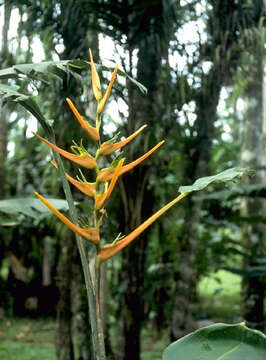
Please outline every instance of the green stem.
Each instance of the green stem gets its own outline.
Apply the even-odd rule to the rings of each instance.
[[[100,293],[100,282],[101,268],[101,264],[98,257],[96,257],[95,262],[95,293],[96,311],[95,316],[96,314],[97,328],[97,332],[99,348],[100,360],[105,360],[106,358],[105,349],[104,338],[102,322],[101,314]]]
[[[96,294],[91,275],[84,245],[84,241],[79,235],[75,234],[77,242],[83,270],[85,281],[86,290],[88,299],[89,313],[92,335],[92,343],[94,358],[96,360],[105,360],[105,355],[103,339],[103,333],[101,327],[100,328],[101,323],[99,320],[97,303],[99,298]],[[54,157],[58,165],[63,187],[67,202],[69,207],[70,217],[73,223],[78,224],[78,218],[71,191],[69,184],[66,178],[65,173],[64,167],[61,158],[57,152],[53,151]],[[42,124],[47,138],[50,141],[54,143],[54,137],[51,129],[46,124]]]

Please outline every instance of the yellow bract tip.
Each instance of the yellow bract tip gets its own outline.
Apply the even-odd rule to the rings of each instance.
[[[99,131],[97,128],[93,127],[86,121],[85,121],[76,108],[72,102],[69,98],[66,98],[66,100],[70,108],[81,126],[95,142],[99,140]]]
[[[99,101],[97,111],[98,114],[102,113],[105,107],[107,101],[110,95],[113,84],[116,77],[116,76],[118,69],[118,65],[115,66],[112,76],[105,94],[103,98]]]
[[[89,50],[90,60],[91,70],[92,84],[94,95],[97,101],[99,102],[102,98],[101,86],[99,76],[94,63],[92,53],[90,49]]]

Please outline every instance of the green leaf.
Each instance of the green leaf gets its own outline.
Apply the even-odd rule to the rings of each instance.
[[[12,78],[23,79],[23,76],[26,76],[31,79],[38,79],[44,81],[44,79],[38,77],[51,75],[60,79],[63,79],[66,75],[70,74],[80,81],[81,79],[80,75],[76,72],[71,69],[90,70],[90,62],[83,60],[76,60],[49,61],[37,63],[15,65],[6,69],[0,70],[0,79],[5,79]],[[125,72],[119,69],[118,74],[126,77],[138,87],[142,93],[147,93],[147,89],[140,83],[130,76]],[[109,67],[95,64],[103,70],[111,71],[112,69]]]
[[[19,103],[31,113],[41,124],[44,128],[49,129],[49,125],[46,120],[42,114],[40,109],[38,105],[30,95],[24,94],[17,91],[19,87],[15,86],[11,86],[4,84],[0,84],[0,94],[2,94],[4,99],[10,99],[15,102]]]
[[[239,197],[266,197],[266,184],[247,184],[249,185],[234,186],[236,187],[230,189],[217,191],[213,192],[209,194],[200,195],[197,199],[224,200],[230,200]]]
[[[11,98],[16,100],[16,99],[21,97],[22,99],[30,97],[27,95],[25,95],[17,91],[20,88],[17,86],[11,86],[4,84],[0,84],[0,94],[2,94],[4,98]]]
[[[224,171],[216,175],[201,178],[196,180],[192,185],[188,186],[180,186],[179,188],[179,192],[184,193],[188,193],[201,190],[213,183],[216,183],[232,181],[236,179],[240,178],[244,175],[253,172],[253,170],[249,170],[244,168],[239,168],[235,167],[237,168],[231,168]]]
[[[126,73],[120,70],[119,72],[118,70],[118,74],[121,74],[125,76],[132,82],[136,85],[143,94],[147,94],[147,88],[139,82],[137,81]]]
[[[17,226],[21,223],[20,222],[11,220],[7,220],[0,218],[0,226],[11,227]]]
[[[86,69],[90,71],[90,62],[83,60],[71,60],[73,61],[69,61],[68,65],[73,68]],[[118,74],[126,77],[137,86],[142,93],[145,94],[147,93],[147,88],[139,82],[137,81],[122,70],[118,69]],[[111,69],[112,68],[101,65],[95,64],[95,65],[103,70],[105,70],[110,71]]]
[[[16,78],[18,75],[14,68],[12,67],[8,67],[10,68],[7,68],[0,70],[0,78],[3,79],[12,78]]]
[[[266,338],[264,334],[256,330],[251,330],[242,324],[234,324],[232,325],[219,323],[206,327],[202,328],[188,335],[169,345],[165,350],[163,354],[163,360],[225,360],[251,360],[265,360],[266,356]]]
[[[23,76],[27,76],[29,78],[34,79],[38,79],[40,75],[43,76],[53,75],[61,79],[70,71],[72,75],[76,76],[79,74],[72,72],[68,65],[69,61],[67,60],[62,61],[46,61],[38,63],[34,63],[15,65],[9,68],[4,69],[0,71],[0,79],[14,78],[23,79]]]
[[[90,68],[90,63],[83,60],[65,60],[57,62],[50,61],[31,64],[26,64],[16,65],[6,69],[0,70],[0,79],[12,78],[23,79],[25,76],[29,79],[36,79],[40,75],[44,76],[51,75],[58,78],[63,79],[65,75],[69,75],[69,73],[80,80],[80,76],[70,68],[74,68],[89,70]],[[48,122],[44,117],[40,109],[33,96],[19,92],[19,87],[15,85],[11,86],[6,84],[0,84],[0,93],[4,99],[8,99],[21,104],[25,108],[38,120],[47,133],[51,134],[51,130]],[[120,70],[118,74],[128,77],[143,93],[147,92],[145,87],[125,73],[124,71]],[[109,68],[102,66],[103,69],[110,70]],[[38,80],[46,81],[43,78]]]
[[[21,215],[39,220],[51,214],[51,212],[42,202],[37,199],[33,198],[15,198],[17,199],[0,200],[0,213],[10,216],[12,216],[12,218],[17,217]],[[66,200],[56,199],[47,199],[56,209],[60,211],[64,211],[68,210],[68,205]]]

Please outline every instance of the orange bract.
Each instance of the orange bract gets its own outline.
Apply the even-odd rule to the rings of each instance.
[[[163,145],[164,141],[161,141],[155,146],[145,154],[136,160],[122,167],[120,174],[121,175],[131,170],[136,166],[146,159],[148,157],[156,150],[162,145]],[[105,168],[101,170],[98,175],[97,180],[102,182],[109,181],[113,177],[115,170],[114,168]]]
[[[93,197],[95,192],[95,185],[94,183],[82,182],[79,181],[69,175],[70,174],[65,173],[67,180],[79,190],[85,194],[91,197]],[[58,167],[55,161],[52,160],[51,163],[57,170],[58,168]]]
[[[88,183],[84,182],[84,183],[77,180],[72,177],[66,173],[66,176],[69,182],[86,195],[93,197],[95,193],[95,187],[94,183]]]
[[[100,150],[101,154],[104,155],[108,155],[112,153],[118,149],[124,146],[134,139],[137,135],[147,127],[147,125],[144,125],[134,133],[127,138],[122,141],[116,143],[112,143],[106,142],[101,145]]]
[[[124,166],[124,158],[117,163],[115,160],[110,167],[99,170],[97,162],[100,155],[109,155],[128,144],[131,141],[145,129],[147,125],[142,126],[132,134],[123,140],[114,143],[116,137],[102,144],[100,140],[99,131],[101,123],[101,114],[105,108],[106,104],[111,92],[112,87],[118,71],[118,66],[115,67],[110,81],[104,96],[102,94],[100,79],[94,63],[91,51],[89,49],[93,92],[98,104],[96,118],[96,127],[91,126],[80,114],[70,99],[68,97],[66,100],[74,115],[82,127],[94,141],[98,141],[98,147],[95,158],[88,153],[83,146],[81,141],[80,146],[74,142],[73,149],[76,154],[70,153],[60,148],[37,134],[33,134],[61,155],[79,165],[89,169],[94,169],[96,174],[96,178],[94,183],[88,183],[82,173],[82,181],[77,180],[65,173],[66,179],[83,193],[94,198],[94,228],[82,227],[78,226],[72,222],[37,192],[33,192],[55,215],[73,231],[97,246],[99,263],[105,261],[119,252],[128,245],[165,212],[189,193],[183,193],[181,194],[145,221],[133,231],[123,238],[103,247],[99,245],[100,239],[99,227],[106,212],[102,210],[110,197],[115,186],[120,176],[131,170],[147,158],[156,150],[163,145],[164,141],[160,142],[146,153],[134,161]],[[53,165],[58,168],[56,163],[52,161]],[[98,183],[104,182],[103,186]]]
[[[128,245],[146,229],[165,212],[180,200],[185,197],[188,193],[182,193],[177,197],[158,211],[128,235],[121,240],[115,243],[116,244],[107,245],[100,250],[99,255],[98,255],[101,261],[104,261],[110,258],[115,255]]]
[[[32,133],[37,137],[41,140],[41,141],[45,143],[54,150],[69,160],[72,161],[77,164],[86,168],[91,169],[95,168],[96,164],[95,160],[91,155],[87,153],[80,155],[73,154],[66,151],[58,147],[52,143],[35,133]]]
[[[116,77],[116,76],[118,69],[118,65],[115,66],[112,76],[105,94],[103,98],[99,101],[97,109],[97,113],[100,114],[104,109],[107,101],[110,95],[113,84]]]
[[[43,197],[37,192],[34,192],[35,196],[39,198],[43,203],[46,206],[64,223],[73,231],[87,240],[97,245],[100,241],[99,229],[95,228],[83,229],[73,223],[66,217],[60,212],[51,204]]]
[[[81,126],[95,142],[99,140],[99,131],[97,128],[93,127],[86,121],[83,118],[79,113],[78,111],[69,98],[66,98],[66,100],[69,106],[76,118],[79,122]]]
[[[116,169],[115,170],[114,176],[113,176],[110,184],[105,194],[101,195],[96,195],[95,200],[95,210],[98,210],[102,208],[103,207],[110,196],[112,192],[120,174],[124,160],[123,158],[119,163]]]
[[[94,63],[92,53],[90,49],[89,48],[89,52],[91,69],[92,84],[94,95],[97,101],[100,101],[102,98],[101,86],[99,76]]]

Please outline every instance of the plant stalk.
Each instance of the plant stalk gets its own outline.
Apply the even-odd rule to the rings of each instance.
[[[95,282],[96,286],[94,286],[84,245],[84,241],[80,236],[75,233],[83,270],[88,301],[89,313],[89,317],[91,326],[93,354],[94,360],[106,360],[105,352],[103,332],[100,315],[99,287],[100,281],[100,263],[95,268]],[[53,150],[53,154],[58,166],[66,199],[69,207],[70,217],[74,224],[78,224],[78,218],[71,191],[69,184],[66,178],[63,163],[59,154]],[[54,137],[51,128],[48,127],[45,119],[41,124],[49,141],[54,142]]]
[[[95,301],[96,309],[95,314],[97,325],[97,331],[99,350],[100,358],[101,360],[105,360],[106,358],[105,350],[104,337],[102,322],[101,314],[100,289],[101,269],[101,264],[99,260],[100,259],[96,257],[95,264]]]

